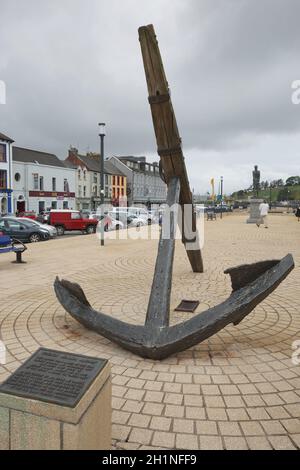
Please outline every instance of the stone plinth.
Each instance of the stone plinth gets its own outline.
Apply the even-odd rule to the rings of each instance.
[[[45,349],[41,348],[0,386],[0,448],[8,450],[76,450],[111,449],[111,388],[110,367],[107,361],[95,358]]]
[[[261,217],[259,209],[260,204],[264,202],[264,200],[262,199],[251,199],[250,204],[250,214],[248,219],[247,220],[247,224],[254,224],[258,223],[261,219]]]

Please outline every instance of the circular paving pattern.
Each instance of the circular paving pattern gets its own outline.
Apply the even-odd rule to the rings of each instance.
[[[7,348],[7,363],[0,367],[0,382],[41,346],[110,359],[113,375],[113,446],[117,448],[240,449],[294,449],[300,447],[300,365],[293,365],[291,358],[293,341],[300,340],[300,295],[296,288],[299,283],[299,244],[300,226],[289,216],[271,216],[269,231],[246,225],[243,216],[230,216],[221,221],[206,223],[206,241],[204,249],[205,274],[192,274],[183,247],[178,243],[175,262],[171,303],[171,323],[177,323],[190,318],[191,314],[174,312],[174,308],[184,298],[201,300],[196,314],[218,304],[230,295],[230,280],[223,274],[224,268],[261,259],[280,258],[290,251],[295,258],[296,268],[278,289],[237,326],[231,325],[197,346],[160,361],[144,360],[81,326],[67,314],[57,301],[52,288],[53,278],[58,274],[80,283],[93,307],[115,317],[131,323],[144,324],[156,255],[157,241],[109,241],[102,252],[95,237],[65,238],[29,247],[27,258],[29,264],[21,266],[10,265],[10,256],[0,258],[0,276],[7,269],[1,294],[0,317],[0,335]]]

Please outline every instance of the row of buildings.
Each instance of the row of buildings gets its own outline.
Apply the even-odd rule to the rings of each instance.
[[[100,203],[100,155],[90,152],[85,155],[80,154],[76,148],[71,147],[66,158],[62,160],[54,154],[15,146],[12,138],[0,133],[0,214],[32,211],[38,213],[52,209],[63,209],[96,210]],[[106,159],[104,165],[104,196],[106,205],[141,205],[154,206],[164,203],[166,199],[166,186],[160,177],[158,163],[148,163],[145,157],[121,156],[113,156]]]

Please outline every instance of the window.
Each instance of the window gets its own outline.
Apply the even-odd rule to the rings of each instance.
[[[112,180],[113,178],[113,180],[112,184],[115,185],[115,176],[113,176]]]
[[[108,176],[109,175],[105,174],[105,184],[108,185]]]
[[[40,201],[39,200],[38,205],[39,214],[45,211],[45,201]]]
[[[83,197],[86,197],[86,186],[84,186],[83,189]]]
[[[117,184],[119,187],[120,183],[120,178],[121,177],[117,176]]]
[[[15,220],[9,220],[8,219],[7,224],[9,228],[10,229],[15,231],[17,230],[21,230],[27,227]]]
[[[63,209],[68,209],[68,201],[63,201]]]
[[[57,209],[57,201],[52,201],[51,204],[51,208],[53,209]]]
[[[97,173],[94,173],[94,183],[98,184],[97,183]]]
[[[82,190],[81,186],[78,186],[78,194],[80,198],[82,194]]]
[[[0,144],[0,162],[4,162],[8,161],[6,159],[6,145],[2,144]]]
[[[84,180],[86,180],[86,170],[84,170],[83,173]]]
[[[52,191],[56,191],[56,179],[54,176],[52,179]]]
[[[79,167],[78,172],[78,179],[82,178],[81,177],[81,171]]]
[[[7,187],[7,171],[5,170],[0,170],[0,189],[6,189]]]
[[[72,212],[71,215],[71,219],[73,220],[77,220],[81,218],[80,213],[74,212]]]
[[[64,179],[64,192],[69,192],[69,187],[68,180],[66,179]]]
[[[43,191],[44,189],[44,177],[42,176],[40,176],[39,181],[39,187],[40,191]]]
[[[21,177],[20,173],[15,173],[15,181],[18,182],[20,181]]]
[[[34,190],[38,190],[39,188],[39,178],[38,174],[33,174],[33,188]]]

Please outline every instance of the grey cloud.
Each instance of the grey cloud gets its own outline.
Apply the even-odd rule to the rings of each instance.
[[[113,0],[109,2],[102,0],[45,0],[41,2],[37,0],[0,0],[1,15],[0,46],[0,78],[7,83],[7,106],[0,105],[0,130],[12,136],[18,144],[55,152],[62,158],[66,155],[69,144],[78,145],[81,151],[98,149],[97,122],[106,120],[107,126],[106,153],[125,154],[147,154],[155,158],[155,144],[137,30],[140,25],[154,22],[172,93],[172,97],[194,186],[202,193],[206,190],[209,175],[216,173],[225,160],[224,173],[230,166],[228,189],[239,188],[241,178],[246,182],[254,163],[265,165],[267,174],[288,174],[297,167],[298,153],[295,145],[299,131],[300,106],[291,105],[291,82],[300,77],[298,54],[300,39],[299,19],[300,15],[300,2],[296,0],[177,0]],[[282,160],[282,154],[277,150],[279,141],[285,142],[289,158]],[[261,152],[261,141],[267,142]]]

